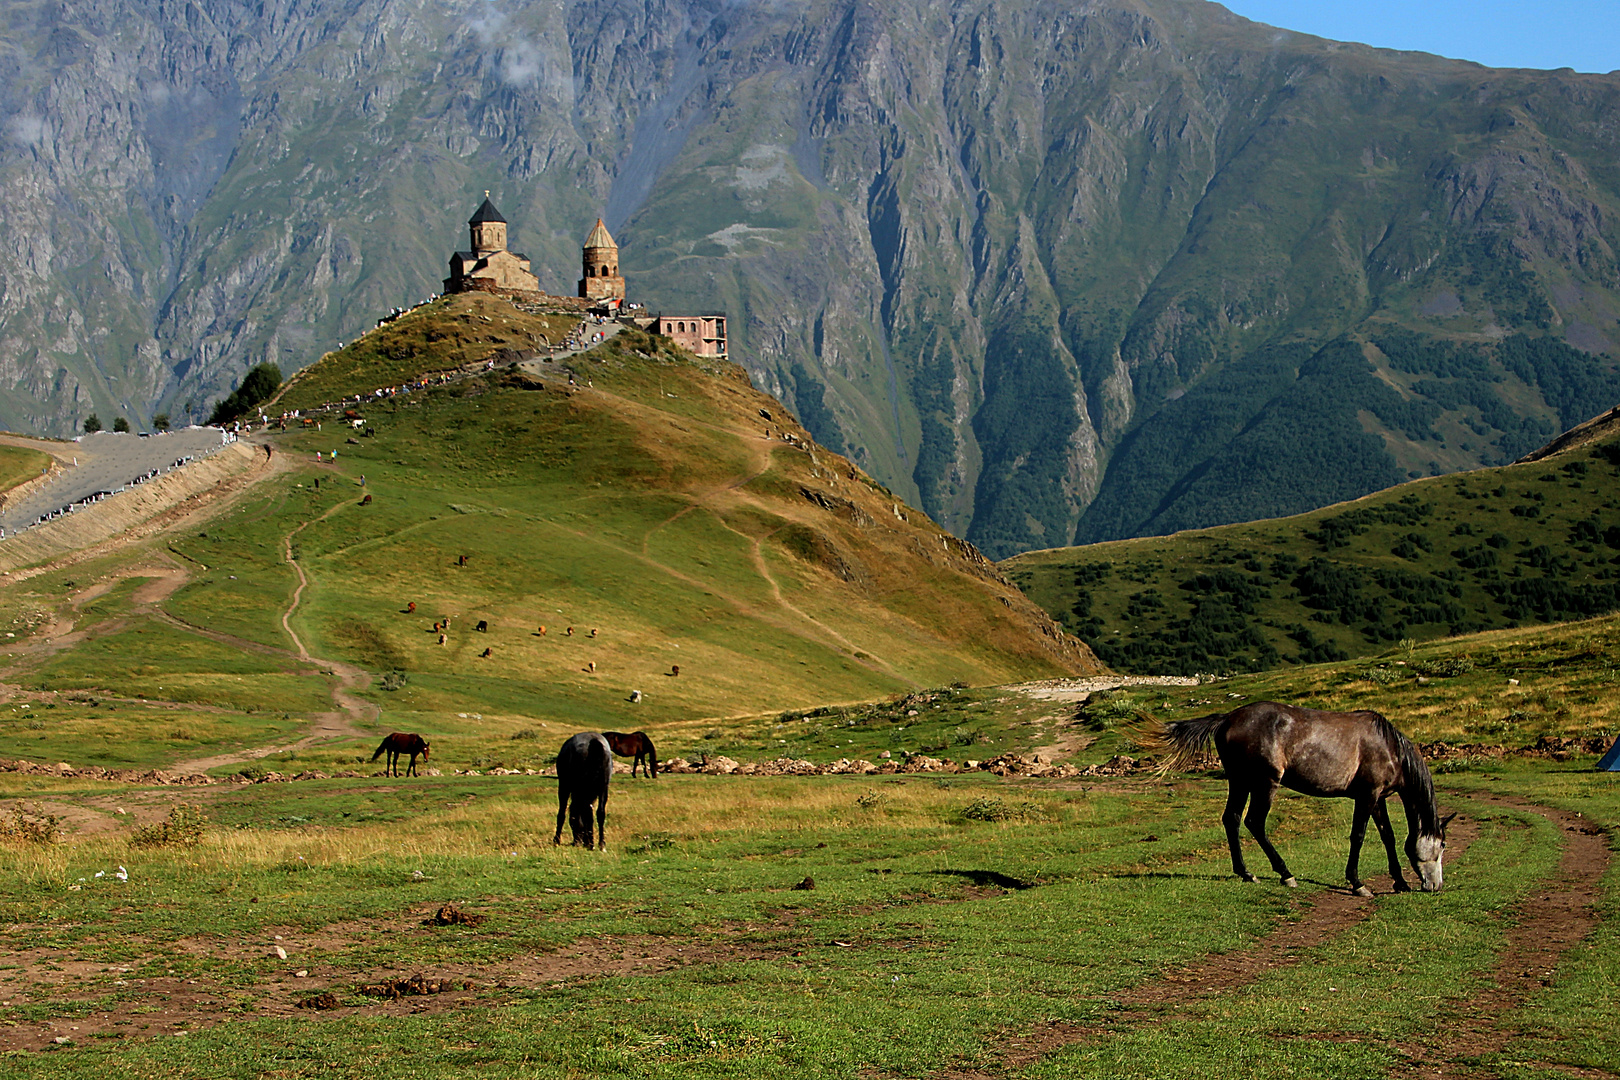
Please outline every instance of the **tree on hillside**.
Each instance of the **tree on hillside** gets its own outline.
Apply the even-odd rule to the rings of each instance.
[[[113,432],[130,432],[130,426],[126,418],[121,416],[116,418],[113,424]]]
[[[102,430],[102,424],[97,414],[93,412],[83,421],[83,428],[85,433],[94,433]]]
[[[228,423],[241,417],[254,407],[271,397],[281,385],[282,375],[278,366],[272,362],[264,362],[250,370],[236,390],[216,405],[208,421],[212,425]]]
[[[159,432],[166,432],[170,430],[171,426],[170,417],[168,413],[160,413],[153,416],[153,429]]]

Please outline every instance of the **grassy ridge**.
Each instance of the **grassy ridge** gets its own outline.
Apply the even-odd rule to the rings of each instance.
[[[1243,671],[1369,655],[1405,639],[1420,641],[1490,629],[1589,617],[1620,608],[1620,431],[1605,423],[1576,444],[1536,461],[1409,483],[1350,503],[1292,517],[1134,540],[1028,553],[1001,564],[1016,583],[1118,670],[1150,673]]]
[[[519,312],[509,300],[473,292],[441,298],[370,331],[297,373],[264,409],[268,412],[310,408],[360,392],[402,384],[429,374],[455,369],[482,360],[499,349],[542,350],[563,340],[580,321],[578,313]]]
[[[22,447],[0,446],[0,492],[4,492],[38,476],[48,467],[51,460],[50,456],[40,451]]]

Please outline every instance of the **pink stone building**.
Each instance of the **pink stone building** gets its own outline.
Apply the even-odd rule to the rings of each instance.
[[[726,318],[724,314],[684,315],[660,315],[652,319],[651,332],[669,337],[678,345],[699,356],[725,357],[727,353]]]

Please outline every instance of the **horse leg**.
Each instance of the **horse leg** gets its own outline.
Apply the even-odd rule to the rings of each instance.
[[[1355,895],[1366,897],[1372,896],[1372,892],[1362,882],[1359,875],[1359,860],[1368,820],[1371,813],[1372,800],[1368,798],[1357,798],[1355,806],[1354,818],[1350,838],[1350,846],[1346,872],[1346,876]]]
[[[1268,858],[1275,872],[1279,874],[1284,885],[1291,888],[1297,887],[1297,882],[1280,855],[1267,837],[1265,827],[1276,785],[1274,781],[1269,781],[1253,790],[1249,810],[1244,821]]]
[[[413,776],[417,775],[416,768],[417,754],[413,750],[410,754],[409,763],[406,772],[406,776]]]
[[[597,850],[605,850],[605,820],[607,797],[607,792],[604,788],[597,806],[596,820],[597,830]]]
[[[1395,835],[1388,814],[1386,800],[1380,799],[1373,804],[1372,814],[1388,856],[1390,873],[1394,882],[1394,889],[1397,893],[1410,891],[1410,887],[1404,876],[1402,867],[1398,857]]]
[[[560,844],[561,837],[569,800],[568,790],[560,784],[559,789],[559,807],[556,822],[556,832],[554,838],[554,846]]]
[[[1241,839],[1240,828],[1244,805],[1248,798],[1248,792],[1235,782],[1229,782],[1229,798],[1222,818],[1227,834],[1232,860],[1234,873],[1246,882],[1255,882],[1255,877],[1247,870],[1241,849]]]

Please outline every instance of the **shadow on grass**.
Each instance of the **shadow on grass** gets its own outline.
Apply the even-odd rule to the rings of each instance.
[[[929,873],[940,876],[951,876],[964,878],[980,886],[994,886],[1012,890],[1024,890],[1037,887],[1040,882],[1017,879],[994,871],[982,870],[947,870],[928,871]]]
[[[1101,876],[1112,879],[1147,879],[1229,881],[1242,884],[1231,872],[1155,870],[1151,871],[1122,871]]]

